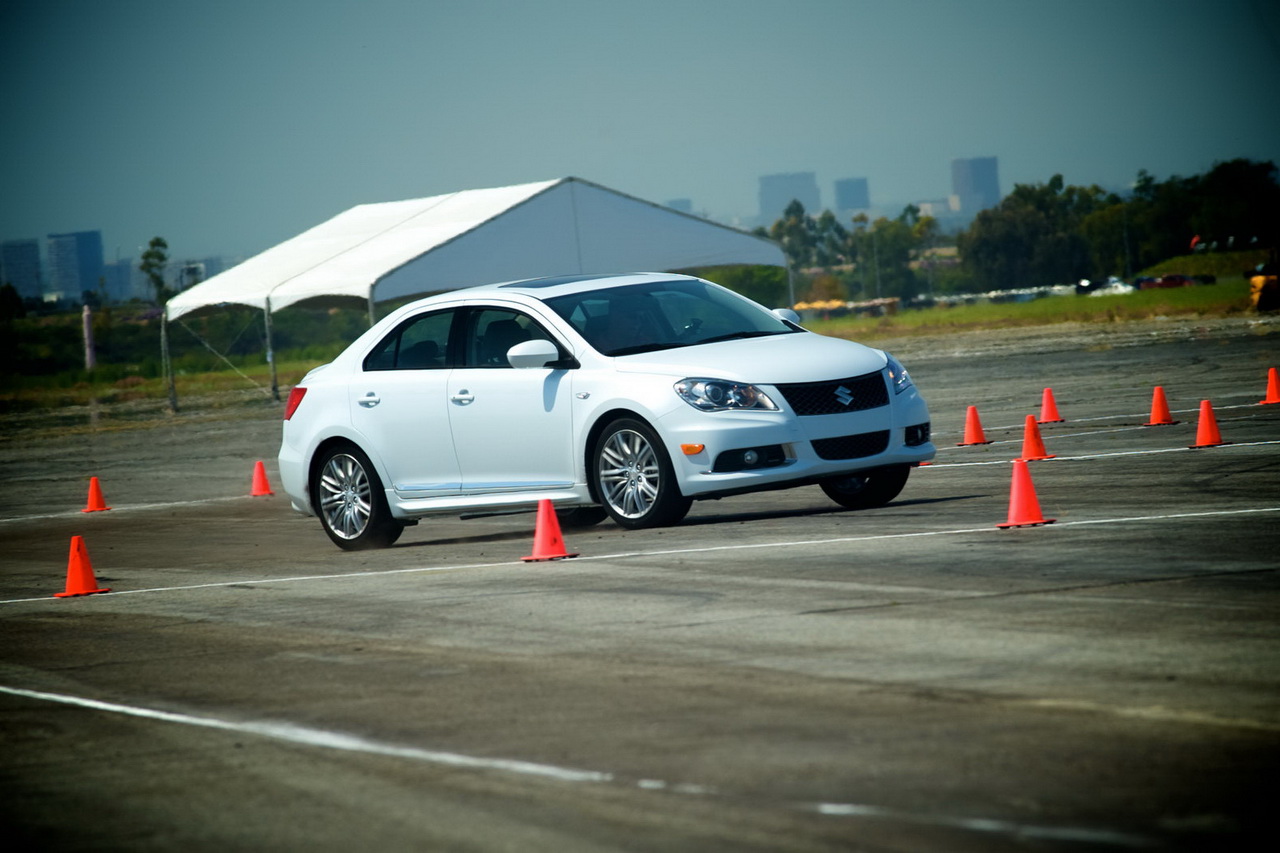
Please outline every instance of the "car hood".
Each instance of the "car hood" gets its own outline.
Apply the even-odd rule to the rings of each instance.
[[[771,384],[820,381],[861,375],[883,369],[887,361],[881,351],[850,341],[809,333],[798,333],[698,345],[616,358],[616,370],[628,373],[659,373],[679,377],[707,377],[761,384]]]

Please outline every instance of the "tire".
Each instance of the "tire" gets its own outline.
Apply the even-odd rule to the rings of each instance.
[[[557,510],[557,517],[561,527],[578,528],[590,527],[599,523],[609,516],[604,507],[596,506],[585,506]]]
[[[672,465],[655,432],[646,424],[637,420],[623,418],[610,423],[598,438],[592,451],[590,469],[596,495],[607,513],[618,525],[628,529],[641,529],[677,524],[688,512],[692,502],[680,493]]]
[[[866,509],[885,505],[898,496],[906,484],[911,468],[907,464],[870,470],[862,473],[827,479],[819,484],[828,497],[842,506],[851,509]]]
[[[340,549],[352,551],[390,547],[399,537],[405,525],[391,516],[379,478],[368,457],[355,446],[346,445],[328,449],[321,458],[313,486],[313,503],[326,534]]]

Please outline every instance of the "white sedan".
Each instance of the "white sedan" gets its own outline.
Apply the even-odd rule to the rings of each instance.
[[[904,368],[886,352],[805,331],[790,311],[773,312],[715,283],[685,275],[643,274],[533,279],[454,291],[404,305],[377,323],[329,364],[313,369],[289,395],[278,468],[295,510],[318,516],[331,541],[348,550],[389,546],[407,525],[432,514],[480,514],[535,507],[542,498],[552,500],[565,524],[591,524],[609,517],[623,527],[635,529],[678,523],[694,500],[815,483],[843,507],[881,506],[899,495],[913,466],[933,458],[928,409]]]

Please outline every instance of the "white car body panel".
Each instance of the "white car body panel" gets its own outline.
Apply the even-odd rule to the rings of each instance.
[[[588,438],[604,421],[625,413],[654,427],[671,461],[681,494],[694,498],[802,484],[882,466],[914,465],[933,458],[935,449],[928,439],[928,408],[912,383],[899,393],[887,386],[887,404],[863,410],[798,416],[777,386],[781,384],[829,382],[874,374],[888,377],[886,354],[856,343],[801,331],[611,357],[601,354],[540,298],[681,277],[651,274],[576,281],[543,289],[495,286],[458,291],[402,306],[364,333],[332,363],[313,370],[298,384],[307,389],[296,414],[284,424],[279,460],[282,485],[297,510],[312,515],[312,471],[319,452],[333,440],[347,441],[365,450],[382,482],[391,516],[406,521],[436,513],[466,513],[532,506],[545,497],[564,507],[595,504],[588,482]],[[579,362],[574,367],[497,368],[464,367],[423,370],[363,370],[364,359],[399,324],[425,312],[468,306],[508,308],[531,317]],[[672,386],[684,378],[708,378],[755,385],[775,403],[777,410],[701,411],[680,398]],[[890,434],[884,451],[851,459],[822,459],[811,441],[886,431]],[[756,447],[781,447],[785,458],[769,467],[717,472],[712,469],[722,453]],[[907,446],[905,429],[924,425],[924,441]],[[704,445],[703,451],[688,456],[681,445]]]

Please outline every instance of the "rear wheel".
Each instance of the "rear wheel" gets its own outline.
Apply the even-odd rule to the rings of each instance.
[[[314,487],[313,503],[326,533],[333,542],[344,550],[361,550],[387,547],[397,541],[405,526],[391,516],[380,481],[368,457],[353,445],[329,449],[321,459]]]
[[[675,524],[683,518],[690,508],[691,501],[680,493],[671,463],[656,434],[646,423],[632,419],[620,419],[610,424],[599,436],[593,452],[591,470],[597,495],[608,515],[620,526],[630,529],[640,529]]]
[[[821,489],[835,502],[849,509],[863,509],[883,506],[898,496],[906,484],[911,469],[907,464],[876,469],[857,474],[831,478],[820,482]]]

